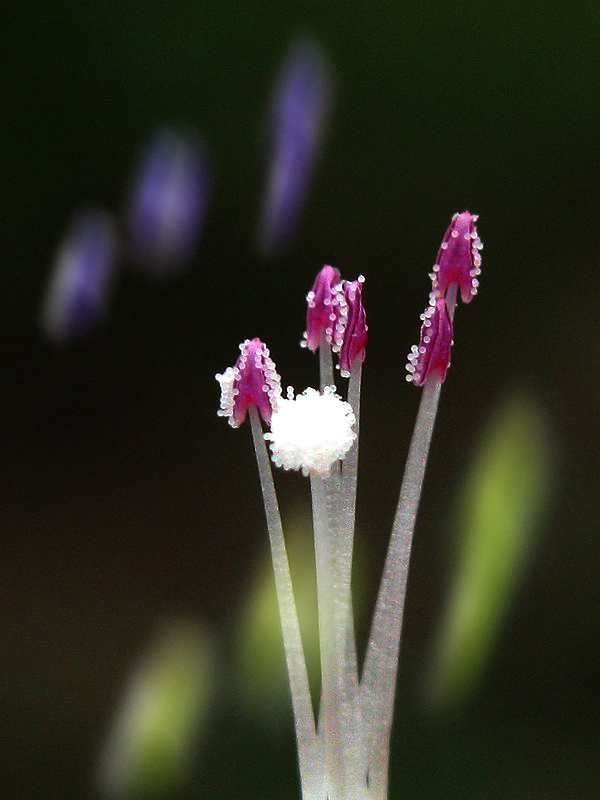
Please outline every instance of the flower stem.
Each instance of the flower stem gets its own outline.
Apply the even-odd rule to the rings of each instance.
[[[267,448],[264,440],[262,428],[256,407],[250,406],[249,412],[270,542],[275,581],[292,702],[297,743],[301,787],[303,800],[323,800],[323,764],[316,732],[305,659],[280,515]]]
[[[365,787],[366,771],[363,767],[365,761],[363,731],[363,721],[360,702],[357,659],[351,587],[357,480],[362,362],[355,362],[351,371],[347,397],[356,417],[355,429],[356,438],[342,465],[340,501],[341,522],[337,550],[337,571],[336,634],[339,640],[338,649],[343,658],[338,677],[338,688],[341,706],[340,718],[341,724],[341,739],[344,744],[349,784],[356,791],[363,791]]]
[[[387,793],[390,739],[393,715],[400,642],[412,540],[425,472],[441,391],[441,383],[434,374],[423,387],[421,400],[410,445],[397,508],[372,623],[361,683],[361,704],[365,721],[364,734],[368,749],[366,764],[374,800],[385,800]],[[457,285],[452,284],[446,294],[449,316],[453,318],[456,305]]]
[[[356,420],[354,428],[356,434],[356,438],[342,464],[341,500],[343,520],[343,530],[340,554],[344,572],[347,577],[349,588],[352,563],[355,513],[357,488],[357,475],[360,419],[360,395],[362,371],[362,363],[358,362],[353,365],[348,388],[347,401],[353,409]]]
[[[370,743],[368,759],[369,781],[376,798],[386,798],[390,738],[393,715],[400,640],[412,539],[431,439],[439,400],[441,385],[438,380],[429,380],[424,387],[409,451],[397,509],[372,624],[361,684],[361,697],[366,723],[365,740]]]
[[[336,544],[334,531],[329,521],[334,517],[329,504],[335,495],[325,486],[329,480],[315,474],[310,474],[311,485],[314,533],[321,670],[321,700],[319,714],[319,735],[324,751],[326,796],[331,800],[345,800],[343,792],[344,778],[343,755],[343,743],[340,739],[340,701],[338,689],[338,674],[343,661],[338,651],[340,642],[336,632],[336,608],[338,588],[336,584]]]

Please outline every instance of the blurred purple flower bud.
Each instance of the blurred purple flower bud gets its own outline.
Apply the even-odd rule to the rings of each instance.
[[[268,424],[281,396],[281,388],[280,377],[277,373],[275,364],[270,357],[269,350],[259,338],[240,343],[240,355],[234,367],[227,368],[224,373],[215,376],[221,387],[221,397],[218,415],[227,417],[231,427],[238,427],[244,422],[249,406],[256,406],[264,422]]]
[[[210,171],[208,159],[203,147],[195,138],[165,128],[157,133],[143,152],[129,198],[127,217],[131,254],[136,262],[151,269],[157,274],[167,274],[185,267],[193,255],[210,190]]]
[[[306,331],[301,345],[308,348],[314,352],[319,348],[323,333],[327,342],[331,345],[338,340],[340,331],[337,326],[343,326],[345,322],[339,315],[340,299],[343,299],[343,294],[339,270],[326,264],[317,275],[312,290],[307,293],[307,308]]]
[[[331,84],[329,67],[320,45],[311,39],[301,39],[292,46],[285,61],[273,96],[269,120],[271,148],[270,170],[260,229],[260,247],[265,254],[271,254],[281,249],[289,240],[295,229],[302,207],[304,198],[318,155],[331,100]]]
[[[342,377],[349,377],[354,362],[364,360],[366,346],[368,339],[365,308],[362,303],[362,286],[364,282],[364,278],[361,274],[355,282],[343,281],[343,291],[345,303],[345,308],[340,307],[340,313],[345,319],[345,326],[339,347],[339,367]]]
[[[432,274],[433,290],[436,296],[444,295],[450,284],[455,283],[459,286],[463,302],[468,303],[477,292],[479,284],[477,277],[481,271],[481,258],[480,251],[483,246],[476,230],[477,215],[472,215],[468,210],[459,214],[455,214],[442,242]]]
[[[115,226],[110,216],[102,211],[88,211],[77,216],[59,249],[42,308],[41,326],[46,334],[57,343],[76,339],[92,328],[103,317],[117,256],[117,238]]]
[[[453,324],[447,308],[445,297],[433,298],[434,305],[429,305],[421,316],[423,323],[421,328],[419,345],[414,345],[408,355],[407,372],[406,379],[413,382],[416,386],[423,386],[433,374],[439,382],[443,382],[450,363],[451,349],[453,342]]]

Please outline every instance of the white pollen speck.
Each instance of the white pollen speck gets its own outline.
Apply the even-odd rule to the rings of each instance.
[[[270,433],[265,434],[265,438],[270,444],[273,463],[285,469],[301,470],[305,476],[311,473],[327,476],[334,462],[345,457],[356,437],[352,427],[355,423],[355,417],[350,405],[342,400],[334,391],[332,387],[327,387],[322,395],[316,389],[309,388],[295,398],[280,401],[277,409],[272,416]]]

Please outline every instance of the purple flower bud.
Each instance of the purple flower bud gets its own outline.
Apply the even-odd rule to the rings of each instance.
[[[307,328],[301,344],[314,352],[319,348],[323,333],[327,342],[331,345],[338,341],[345,322],[338,313],[343,294],[339,270],[326,264],[317,275],[312,290],[308,292],[306,299],[308,304],[306,324]]]
[[[238,427],[244,422],[249,406],[256,406],[265,423],[270,424],[272,413],[277,409],[281,394],[281,382],[274,363],[270,356],[268,349],[259,338],[240,343],[240,355],[234,367],[227,368],[224,373],[215,376],[221,387],[221,397],[218,415],[228,417],[229,424],[233,427]]]
[[[330,103],[330,81],[328,65],[320,46],[312,40],[302,39],[293,45],[286,59],[275,90],[270,111],[271,164],[266,196],[261,220],[260,243],[263,252],[270,254],[279,250],[287,243],[295,229],[320,146]]]
[[[46,334],[55,341],[62,342],[75,339],[87,332],[100,320],[104,312],[117,257],[117,239],[115,226],[109,215],[102,211],[88,211],[76,217],[58,252],[43,304],[41,324]]]
[[[477,232],[475,224],[478,217],[466,211],[459,214],[455,214],[442,242],[432,274],[433,290],[436,296],[445,295],[447,289],[453,283],[458,284],[463,302],[468,303],[477,292],[479,284],[477,277],[481,271],[481,258],[480,251],[483,246]]]
[[[417,386],[423,386],[432,375],[440,382],[444,381],[447,370],[450,365],[451,349],[453,342],[453,324],[447,308],[445,297],[433,298],[434,305],[429,305],[421,316],[423,323],[421,328],[419,345],[414,345],[409,353],[406,368],[408,373],[406,377],[407,381],[411,381]]]
[[[339,349],[339,367],[342,377],[349,377],[354,362],[364,360],[366,346],[368,339],[365,308],[362,303],[362,286],[365,277],[359,276],[357,281],[343,281],[343,294],[345,305],[340,306],[340,316],[345,319],[345,326]],[[338,341],[334,342],[334,348]]]
[[[192,257],[206,206],[210,187],[210,171],[207,157],[201,144],[193,137],[170,130],[162,130],[157,133],[143,152],[130,195],[128,207],[128,228],[132,258],[138,263],[150,268],[157,274],[166,274],[184,268]]]

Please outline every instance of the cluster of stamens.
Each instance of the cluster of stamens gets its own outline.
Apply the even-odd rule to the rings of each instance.
[[[421,315],[420,341],[409,352],[406,379],[418,386],[426,385],[417,418],[361,674],[353,626],[352,595],[352,560],[357,480],[361,372],[368,337],[365,310],[362,303],[363,276],[354,281],[342,280],[338,270],[326,264],[320,271],[307,297],[307,321],[302,346],[318,353],[321,391],[309,387],[296,396],[290,385],[282,398],[280,377],[265,345],[258,339],[244,341],[236,365],[215,376],[221,387],[220,414],[237,428],[249,414],[258,463],[270,541],[294,713],[303,798],[387,798],[387,766],[394,705],[394,695],[410,547],[439,397],[439,387],[450,365],[454,314],[458,292],[466,304],[477,293],[482,245],[475,227],[476,217],[467,211],[453,216],[432,271],[429,304]],[[298,470],[311,479],[321,675],[319,718],[315,721],[281,519],[265,442],[275,465],[286,470]],[[337,353],[340,374],[349,379],[346,402],[335,390],[332,352]]]
[[[334,386],[326,386],[322,392],[309,388],[295,397],[293,387],[287,387],[287,398],[282,398],[280,377],[265,345],[259,339],[247,340],[240,345],[240,355],[235,365],[215,376],[221,387],[219,415],[227,418],[231,427],[239,427],[245,419],[249,408],[254,406],[271,431],[263,435],[269,443],[274,463],[285,469],[299,469],[304,473],[327,474],[335,461],[343,459],[356,437],[353,427],[355,419],[352,407],[337,394]],[[353,282],[342,280],[337,269],[326,264],[319,272],[312,289],[307,295],[307,328],[302,345],[314,351],[325,344],[334,352],[339,354],[339,366],[342,376],[349,377],[354,363],[363,363],[367,341],[366,315],[362,302],[363,275]]]

